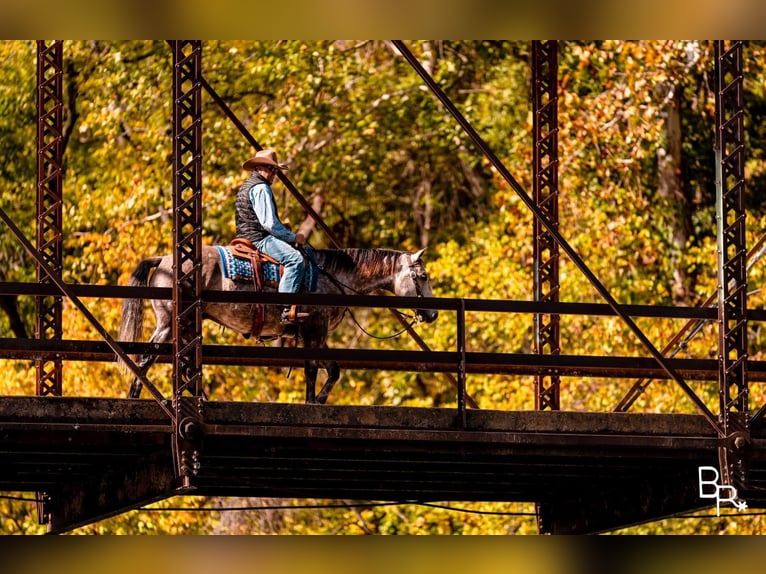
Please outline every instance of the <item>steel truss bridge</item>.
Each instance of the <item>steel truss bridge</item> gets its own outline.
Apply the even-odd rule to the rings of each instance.
[[[37,263],[37,283],[0,283],[0,294],[35,296],[37,321],[35,339],[0,339],[0,358],[35,360],[37,379],[36,396],[0,396],[0,490],[37,492],[39,521],[56,534],[178,494],[403,501],[534,501],[540,533],[597,533],[714,505],[699,495],[699,466],[715,467],[722,485],[732,485],[751,508],[766,507],[766,405],[749,404],[748,384],[766,381],[766,363],[748,359],[747,324],[766,319],[763,311],[747,309],[747,261],[761,245],[747,251],[745,241],[743,90],[743,44],[735,41],[715,41],[718,291],[700,308],[619,305],[558,230],[557,41],[532,42],[533,194],[528,195],[401,40],[392,43],[534,215],[534,301],[455,299],[397,299],[396,307],[423,306],[455,312],[458,341],[454,351],[433,351],[410,329],[421,351],[385,351],[204,345],[201,334],[201,306],[205,301],[295,302],[347,306],[351,302],[344,297],[202,292],[198,264],[182,276],[182,262],[199,262],[201,250],[202,92],[209,94],[255,149],[263,149],[203,76],[201,41],[170,41],[173,58],[173,239],[176,276],[173,288],[161,289],[66,284],[62,280],[62,199],[63,41],[37,41],[37,235],[33,244],[2,209],[0,217]],[[330,358],[346,368],[441,372],[456,387],[455,408],[380,407],[207,401],[201,387],[203,364],[302,366],[306,360]],[[81,302],[83,297],[171,298],[177,321],[191,321],[197,334],[185,341],[175,332],[172,345],[116,342]],[[566,314],[619,316],[642,343],[646,355],[638,357],[562,355],[559,339],[559,319]],[[62,396],[62,369],[65,361],[112,361],[125,358],[152,396],[145,400]],[[514,354],[471,352],[465,347],[466,312],[528,313],[535,318],[535,352]],[[471,373],[522,374],[535,377],[535,409],[527,411],[480,410],[467,391],[466,378]],[[561,377],[616,377],[637,379],[625,397],[610,412],[567,412],[560,409]],[[653,379],[680,386],[696,406],[695,415],[630,413],[630,407]],[[696,326],[713,321],[718,325],[719,360],[671,358],[668,351]],[[563,252],[583,273],[604,300],[599,304],[559,302],[559,260]],[[173,395],[165,398],[127,356],[151,352],[173,367]],[[656,349],[634,322],[633,317],[686,318],[685,325],[665,348]],[[83,313],[101,335],[101,341],[63,340],[61,316],[64,296]],[[718,381],[719,406],[714,413],[685,381]],[[338,248],[333,233],[283,174],[282,182]],[[390,297],[358,296],[354,306],[392,307]],[[191,285],[191,295],[181,293],[181,285]]]

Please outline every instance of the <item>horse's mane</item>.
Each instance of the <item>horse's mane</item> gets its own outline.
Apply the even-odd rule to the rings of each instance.
[[[404,252],[388,249],[374,249],[351,248],[347,249],[324,249],[316,250],[320,265],[328,274],[339,274],[345,272],[357,272],[364,275],[371,276],[390,275],[396,272],[400,256]]]

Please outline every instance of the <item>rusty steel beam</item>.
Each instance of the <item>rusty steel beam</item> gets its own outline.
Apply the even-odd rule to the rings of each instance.
[[[721,448],[721,477],[725,484],[734,484],[741,488],[747,481],[747,467],[744,450],[750,437],[748,419],[747,334],[747,295],[745,181],[745,151],[743,76],[743,43],[739,41],[715,41],[715,107],[716,129],[715,151],[716,159],[716,202],[718,269],[719,391],[720,419],[724,436],[738,435],[737,448]]]
[[[173,190],[173,311],[175,318],[173,326],[173,406],[175,413],[175,431],[173,437],[176,471],[184,486],[189,486],[189,480],[196,472],[201,444],[197,430],[201,426],[202,368],[202,280],[201,276],[202,230],[202,132],[201,81],[202,49],[201,40],[185,41],[176,40],[170,42],[173,54],[173,163],[174,167]]]
[[[542,214],[547,218],[549,225],[555,229],[559,228],[558,193],[558,41],[532,41],[532,101],[533,125],[533,199]],[[553,236],[540,222],[538,218],[534,218],[533,225],[534,247],[534,299],[543,303],[559,301],[560,284],[559,279],[559,248]],[[539,354],[559,354],[561,350],[560,343],[560,316],[556,314],[536,313],[534,317],[535,327],[535,351]],[[560,378],[556,375],[536,375],[535,380],[535,407],[540,410],[560,410]]]
[[[719,276],[718,285],[719,337],[722,375],[720,398],[725,430],[729,428],[725,415],[733,411],[743,413],[748,411],[747,373],[745,369],[747,352],[747,294],[745,182],[743,71],[742,42],[733,42],[727,50],[723,41],[716,41],[716,140],[718,251]]]
[[[549,312],[564,315],[616,316],[614,312],[607,304],[566,302],[550,303],[522,300],[455,298],[442,297],[436,298],[398,297],[367,295],[298,294],[234,292],[203,290],[202,295],[204,302],[287,304],[293,302],[309,306],[313,305],[347,307],[420,308],[455,311],[463,307],[470,312],[544,313]],[[78,297],[115,298],[171,299],[173,291],[169,288],[138,287],[80,284],[67,284],[68,290]],[[716,320],[718,312],[714,309],[677,306],[647,305],[636,304],[622,306],[631,316],[670,319]],[[0,282],[0,294],[27,295],[41,295],[54,294],[61,290],[53,286],[41,286],[34,283]],[[766,321],[766,309],[749,309],[749,319],[753,321]]]
[[[54,40],[49,44],[44,41],[37,41],[37,98],[36,102],[37,124],[36,146],[37,150],[36,175],[37,201],[36,213],[37,217],[36,240],[37,254],[59,275],[61,271],[63,258],[62,241],[63,200],[62,183],[63,143],[63,40]],[[49,297],[35,297],[36,312],[35,337],[39,340],[61,340],[63,333],[62,320],[63,302],[60,293]],[[59,358],[52,358],[35,361],[36,373],[36,394],[43,396],[62,396],[63,364]],[[37,515],[40,524],[48,524],[51,519],[48,493],[37,492]],[[51,283],[51,279],[41,264],[37,264],[37,281],[41,284]]]
[[[714,461],[721,439],[699,415],[468,410],[464,428],[457,409],[225,402],[210,402],[204,403],[205,441],[200,476],[194,478],[195,494],[217,496],[295,496],[296,491],[305,497],[412,500],[516,500],[561,503],[565,492],[582,501],[584,508],[572,503],[555,509],[552,523],[579,525],[572,532],[584,532],[598,525],[624,526],[623,520],[651,521],[664,511],[655,484],[671,497],[696,483],[696,466]],[[30,484],[52,486],[57,493],[54,532],[63,531],[158,498],[178,494],[169,445],[173,428],[158,405],[152,401],[71,397],[9,397],[0,403],[0,431],[6,438],[0,457],[0,484],[22,491]],[[754,448],[765,449],[763,432],[754,434]],[[618,507],[596,499],[601,492]]]
[[[584,315],[610,317],[616,316],[612,308],[605,304],[566,302],[550,303],[522,300],[455,298],[442,297],[434,298],[398,297],[366,295],[293,294],[213,291],[203,289],[202,296],[204,302],[285,304],[294,302],[303,305],[335,306],[342,307],[419,308],[455,311],[463,307],[468,312],[496,312],[533,314],[550,312],[562,315]],[[137,287],[80,284],[66,284],[69,291],[77,297],[115,298],[172,299],[171,288]],[[630,316],[669,319],[683,319],[713,321],[717,319],[717,310],[713,308],[635,304],[622,307]],[[0,282],[0,294],[25,295],[53,295],[61,290],[54,286],[42,286],[34,283]],[[756,322],[766,321],[766,309],[748,309],[749,320]]]
[[[457,315],[457,323],[456,327],[457,333],[456,341],[457,347],[457,406],[462,426],[465,427],[466,421],[466,399],[470,396],[467,391],[466,386],[467,363],[466,358],[467,349],[465,331],[465,306],[463,303],[458,310]]]
[[[647,515],[656,520],[684,512],[690,512],[704,509],[709,506],[708,501],[699,499],[699,487],[686,472],[676,472],[660,476],[654,480],[633,481],[629,478],[622,481],[611,481],[585,492],[572,492],[565,496],[560,493],[553,493],[550,500],[541,505],[544,510],[544,528],[539,529],[541,534],[596,534],[645,522]],[[712,464],[716,458],[712,456],[707,462]]]
[[[173,466],[169,456],[146,460],[134,461],[122,468],[108,469],[97,477],[90,477],[81,481],[68,482],[62,485],[50,503],[52,519],[48,526],[48,534],[58,534],[135,509],[172,496],[185,494],[184,490],[176,488]]]
[[[558,98],[557,87],[558,65],[558,41],[532,41],[532,104],[533,126],[533,200],[540,211],[548,220],[550,226],[557,229],[559,225],[558,202]],[[533,248],[534,266],[533,289],[535,301],[548,302],[558,302],[560,289],[559,272],[559,247],[554,238],[538,219],[533,218]],[[537,313],[534,317],[534,349],[537,354],[560,355],[560,315]],[[540,410],[559,410],[561,378],[558,374],[540,374],[535,375],[535,409]],[[537,502],[535,508],[538,532],[547,532],[547,509]]]
[[[57,533],[128,510],[166,496],[173,491],[173,473],[170,451],[171,421],[157,403],[148,400],[138,401],[85,397],[4,397],[0,404],[0,433],[3,437],[0,453],[0,489],[16,490],[27,485],[43,487],[47,494],[40,497],[50,510],[50,519],[47,523],[49,533]]]
[[[201,67],[201,41],[173,41],[173,143],[174,176],[173,181],[173,232],[174,282],[172,291],[173,307],[176,319],[173,324],[174,355],[174,392],[177,397],[187,393],[198,397],[201,375],[201,363],[200,358],[202,313],[201,286],[202,211],[201,188],[202,131],[200,71]]]
[[[508,375],[536,375],[541,374],[583,378],[594,377],[609,379],[621,379],[642,376],[667,380],[667,373],[650,357],[613,356],[541,355],[533,353],[489,353],[469,351],[412,351],[333,348],[316,349],[229,345],[202,345],[202,355],[205,365],[238,365],[252,367],[270,366],[279,367],[301,367],[306,360],[335,360],[342,369],[363,369],[402,371],[452,373],[461,367],[466,373]],[[93,361],[115,361],[115,354],[108,344],[98,341],[71,340],[57,341],[26,341],[13,338],[0,338],[0,357],[25,360],[56,356],[64,360]],[[717,360],[713,359],[669,359],[670,364],[688,379],[699,381],[716,381],[718,376]],[[123,343],[123,351],[130,354],[155,355],[159,363],[171,363],[173,353],[171,344],[140,343]],[[749,376],[752,383],[766,382],[766,361],[750,361]]]
[[[37,164],[36,168],[37,190],[37,250],[49,266],[60,276],[62,265],[62,218],[63,104],[63,41],[57,39],[49,44],[44,41],[37,41]],[[35,336],[39,339],[62,339],[62,316],[63,302],[60,292],[50,297],[36,297],[36,321]],[[36,360],[37,384],[37,394],[62,396],[62,364],[60,360]],[[37,281],[41,284],[51,284],[51,279],[39,264],[37,270]]]

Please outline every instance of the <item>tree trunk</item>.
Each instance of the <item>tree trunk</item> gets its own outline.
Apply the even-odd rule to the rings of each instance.
[[[669,85],[667,95],[667,109],[665,127],[667,144],[665,148],[660,148],[657,153],[659,185],[658,192],[660,197],[665,198],[668,211],[667,224],[667,231],[670,247],[669,257],[673,271],[671,292],[675,302],[689,303],[691,294],[687,270],[681,264],[681,254],[685,251],[691,232],[691,216],[688,189],[684,182],[683,155],[682,145],[683,139],[681,120],[681,91],[678,85]]]
[[[0,295],[0,308],[7,314],[11,330],[17,338],[29,338],[24,324],[20,316],[17,305],[17,297],[12,295]]]
[[[297,232],[303,234],[307,241],[308,241],[311,234],[316,227],[316,222],[311,215],[307,215],[303,222],[301,224]],[[320,216],[324,205],[324,200],[321,195],[317,195],[313,197],[311,208]]]

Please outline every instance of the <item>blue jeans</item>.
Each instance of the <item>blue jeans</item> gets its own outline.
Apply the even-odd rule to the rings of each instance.
[[[269,235],[253,244],[257,249],[279,261],[284,267],[284,271],[277,290],[281,293],[296,293],[300,291],[304,276],[304,262],[303,255],[289,244],[273,236]]]

